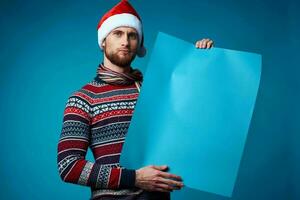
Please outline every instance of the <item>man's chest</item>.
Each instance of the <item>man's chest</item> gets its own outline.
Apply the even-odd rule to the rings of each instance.
[[[137,99],[139,94],[136,88],[127,88],[121,89],[110,90],[94,96],[91,108],[92,125],[98,124],[105,125],[109,123],[127,121],[129,117],[131,118],[136,105]]]

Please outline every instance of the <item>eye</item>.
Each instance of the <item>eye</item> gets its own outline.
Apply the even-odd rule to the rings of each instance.
[[[129,35],[130,39],[135,39],[133,40],[137,39],[137,34],[135,33],[130,33]]]
[[[115,31],[114,34],[115,35],[118,37],[119,37],[123,34],[122,33],[121,31]]]

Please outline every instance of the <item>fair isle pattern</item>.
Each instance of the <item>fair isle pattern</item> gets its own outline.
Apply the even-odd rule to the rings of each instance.
[[[94,106],[92,110],[93,115],[92,116],[98,115],[104,112],[116,110],[127,109],[132,109],[133,111],[135,104],[135,102],[118,102],[108,103],[109,102],[102,104]]]
[[[102,169],[99,171],[98,178],[99,182],[96,185],[96,187],[101,188],[106,188],[104,187],[108,184],[108,180],[107,178],[109,175],[109,171],[110,167],[108,166],[102,165],[100,168]]]
[[[58,163],[59,167],[59,170],[60,176],[64,170],[68,167],[68,165],[72,164],[72,162],[78,160],[76,159],[80,159],[80,155],[78,158],[76,155],[69,155],[71,156],[67,156],[62,160]]]
[[[87,162],[79,178],[78,183],[82,185],[86,185],[92,169],[93,165],[91,162]]]
[[[104,82],[97,76],[94,80],[84,86],[79,90],[73,93],[68,99],[65,108],[63,122],[58,148],[58,154],[57,158],[59,173],[62,179],[67,182],[88,186],[92,189],[92,198],[107,194],[122,195],[126,194],[131,195],[141,193],[141,190],[134,187],[135,181],[135,171],[121,167],[119,163],[120,155],[125,139],[139,92],[137,88],[136,84],[126,85],[111,85]],[[95,162],[86,161],[85,157],[89,147],[92,151]]]

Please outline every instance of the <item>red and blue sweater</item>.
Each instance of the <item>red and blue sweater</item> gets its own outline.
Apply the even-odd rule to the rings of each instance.
[[[94,80],[84,86],[79,90],[75,92],[68,98],[64,112],[63,125],[58,145],[58,154],[57,159],[59,172],[63,181],[88,186],[92,189],[92,199],[103,195],[120,195],[124,194],[131,195],[139,194],[143,191],[135,187],[135,170],[122,168],[119,163],[120,155],[127,131],[129,126],[139,93],[135,84],[129,85],[111,85],[106,83],[96,76]],[[92,152],[96,162],[89,162],[85,158],[89,146]]]

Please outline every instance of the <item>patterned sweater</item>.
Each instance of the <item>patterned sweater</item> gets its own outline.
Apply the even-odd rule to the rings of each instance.
[[[118,199],[122,199],[120,195],[125,195],[134,197],[142,194],[144,196],[147,192],[135,187],[135,170],[121,167],[119,163],[120,155],[125,138],[139,93],[135,84],[123,86],[119,85],[110,85],[101,80],[97,74],[94,80],[84,86],[79,90],[73,93],[68,99],[64,112],[63,125],[58,145],[58,153],[57,158],[59,173],[63,181],[88,186],[90,187],[92,192],[91,199],[97,199],[102,196],[112,195]],[[89,146],[92,151],[95,162],[84,160]],[[143,199],[151,199],[149,198],[140,198]]]

